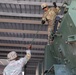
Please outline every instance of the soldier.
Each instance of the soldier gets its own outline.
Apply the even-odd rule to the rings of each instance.
[[[41,4],[41,8],[44,10],[44,14],[43,14],[41,23],[44,24],[45,24],[46,20],[48,23],[48,46],[50,44],[50,40],[53,41],[52,37],[51,33],[52,34],[54,27],[54,23],[56,16],[60,11],[60,10],[57,6],[55,2],[53,2],[54,7],[49,8],[47,4],[45,3]]]
[[[31,51],[32,45],[29,45],[28,48],[28,50],[26,50],[26,53],[24,57],[19,59],[18,58],[17,53],[14,51],[13,51],[9,53],[8,52],[7,58],[11,61],[9,63],[5,68],[3,72],[3,75],[22,75],[22,69],[27,62],[28,62],[31,57]]]

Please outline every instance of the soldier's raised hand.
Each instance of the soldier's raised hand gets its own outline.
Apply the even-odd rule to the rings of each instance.
[[[56,8],[57,7],[56,2],[53,2],[54,7]]]
[[[31,50],[32,49],[32,45],[31,44],[28,46],[28,50]]]

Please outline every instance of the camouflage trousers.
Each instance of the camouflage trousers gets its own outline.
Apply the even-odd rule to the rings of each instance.
[[[50,40],[52,39],[52,35],[51,34],[53,33],[54,27],[54,20],[53,22],[52,20],[48,22],[48,44],[50,44]]]

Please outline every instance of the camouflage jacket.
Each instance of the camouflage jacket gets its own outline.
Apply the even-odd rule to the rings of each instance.
[[[47,10],[49,11],[44,12],[43,17],[42,15],[42,20],[48,21],[49,22],[51,20],[55,20],[56,16],[60,11],[60,10],[57,6],[57,8],[52,7]]]

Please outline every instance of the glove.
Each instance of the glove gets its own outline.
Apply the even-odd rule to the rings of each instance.
[[[56,2],[53,2],[54,7],[56,8],[57,7]]]
[[[42,19],[41,24],[45,24],[45,21],[43,20]]]

